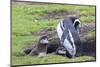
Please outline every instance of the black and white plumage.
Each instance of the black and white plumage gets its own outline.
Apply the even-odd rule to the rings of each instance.
[[[58,24],[57,29],[57,33],[60,40],[61,44],[65,49],[64,49],[66,53],[66,57],[67,56],[70,58],[75,57],[76,53],[77,53],[77,49],[80,48],[80,43],[79,32],[79,28],[80,20],[76,17],[72,16],[70,17],[71,16],[67,17]],[[79,51],[80,51],[80,50],[79,49]],[[58,52],[59,52],[59,51],[58,50]]]
[[[40,38],[38,42],[36,46],[35,44],[33,47],[25,49],[24,52],[29,55],[32,56],[36,56],[41,57],[46,56],[47,52],[47,47],[49,43],[48,37],[47,36],[44,36],[40,37]]]
[[[39,40],[39,44],[44,45],[48,45],[49,41],[48,42],[48,37],[46,36],[42,36]]]

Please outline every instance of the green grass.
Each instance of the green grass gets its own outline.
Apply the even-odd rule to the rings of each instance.
[[[40,5],[42,4],[37,4],[37,5],[33,3],[34,4],[30,5],[22,3],[23,4],[13,4],[12,7],[12,63],[13,65],[34,64],[39,64],[52,63],[69,62],[86,61],[96,60],[93,57],[85,56],[73,59],[68,59],[68,58],[56,55],[53,55],[42,58],[27,56],[22,56],[26,54],[23,53],[23,49],[27,48],[27,47],[31,46],[32,42],[33,44],[36,43],[38,40],[38,36],[34,35],[31,35],[31,32],[38,32],[42,30],[49,29],[55,29],[57,25],[62,18],[60,19],[53,19],[49,20],[45,19],[41,19],[42,17],[48,13],[56,13],[69,11],[73,11],[78,12],[78,14],[80,17],[82,23],[88,23],[95,22],[95,7],[91,6],[82,6],[66,5],[49,4]]]
[[[85,56],[80,57],[72,59],[68,59],[68,58],[56,55],[48,55],[50,56],[42,57],[43,58],[39,57],[41,58],[34,56],[35,57],[30,56],[26,56],[22,57],[24,56],[20,57],[22,56],[18,57],[14,56],[11,58],[15,59],[13,62],[14,65],[23,65],[36,64],[45,64],[58,63],[72,62],[78,62],[82,61],[80,62],[85,61],[94,61],[95,59],[93,57]],[[20,59],[20,60],[19,61],[19,59]],[[23,59],[24,59],[24,60],[23,61]]]

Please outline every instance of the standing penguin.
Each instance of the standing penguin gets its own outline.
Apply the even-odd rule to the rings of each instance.
[[[67,56],[67,57],[72,58],[76,56],[77,56],[77,52],[81,52],[81,44],[79,36],[79,27],[80,21],[78,17],[74,16],[69,16],[65,18],[63,19],[65,20],[63,20],[58,24],[57,29],[57,33],[60,40],[61,45],[63,48],[63,50],[58,50],[57,52],[58,54],[63,53]]]

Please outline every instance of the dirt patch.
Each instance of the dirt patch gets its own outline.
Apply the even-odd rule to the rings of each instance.
[[[83,48],[83,55],[91,56],[96,57],[96,42],[95,38],[90,38],[92,39],[87,39],[83,41],[82,42],[83,47],[82,45]]]
[[[47,20],[54,19],[60,19],[66,17],[68,15],[78,15],[79,13],[75,11],[65,11],[61,10],[63,11],[57,11],[59,12],[53,11],[55,12],[49,12],[43,16],[42,15],[42,19],[49,19]]]
[[[81,25],[80,30],[80,37],[82,37],[82,38],[87,34],[90,32],[95,31],[95,23],[87,23],[89,24],[85,24]]]
[[[46,35],[50,38],[56,36],[57,34],[56,29],[44,29],[46,30],[42,30],[38,32],[30,32],[31,35],[34,35],[40,37],[44,35]]]

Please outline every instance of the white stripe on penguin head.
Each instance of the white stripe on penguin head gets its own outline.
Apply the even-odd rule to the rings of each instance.
[[[76,22],[79,22],[80,25],[80,20],[79,19],[75,19],[74,23],[73,24],[74,26]]]
[[[80,20],[79,19],[75,19],[74,23],[73,24],[74,28],[75,27],[76,22],[79,22],[80,25]],[[79,29],[76,29],[78,33],[79,35]],[[81,25],[76,26],[79,27]]]

